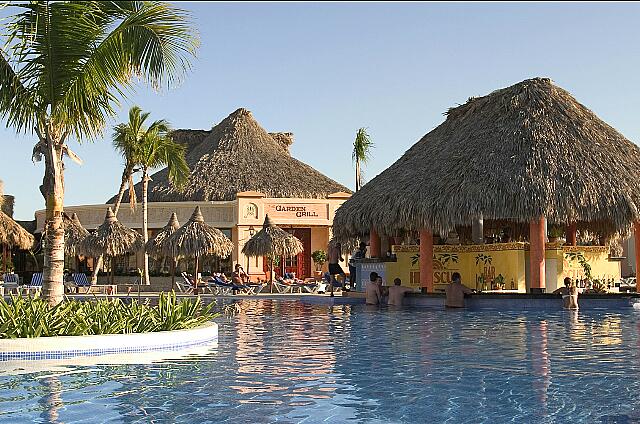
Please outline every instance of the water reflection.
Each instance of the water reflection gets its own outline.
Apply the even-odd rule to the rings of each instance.
[[[635,315],[610,312],[577,313],[554,312],[521,313],[458,311],[365,309],[357,306],[311,306],[296,302],[244,299],[240,304],[241,313],[232,318],[219,318],[220,334],[219,347],[208,354],[168,360],[148,365],[110,365],[74,368],[72,374],[0,377],[0,421],[70,423],[82,421],[99,422],[240,422],[420,422],[594,422],[612,414],[636,419],[633,411],[640,408],[635,395],[640,389],[638,352],[640,323]]]

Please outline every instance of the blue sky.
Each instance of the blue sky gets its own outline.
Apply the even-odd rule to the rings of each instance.
[[[358,127],[367,127],[375,144],[372,160],[365,170],[368,180],[386,168],[426,133],[443,121],[443,112],[473,96],[482,95],[530,77],[542,76],[551,78],[633,142],[640,142],[640,26],[640,4],[504,3],[329,3],[325,4],[289,3],[180,3],[181,7],[191,10],[202,41],[193,69],[180,87],[157,94],[150,87],[140,86],[135,95],[122,102],[120,113],[105,130],[104,137],[93,142],[70,142],[70,146],[85,161],[81,167],[67,160],[65,205],[103,203],[117,191],[123,163],[110,145],[111,126],[125,120],[129,106],[136,104],[152,113],[152,118],[166,118],[177,128],[208,129],[239,107],[248,108],[267,131],[292,131],[296,137],[291,154],[352,189],[354,173],[349,150]],[[34,211],[45,206],[38,189],[42,179],[43,165],[30,162],[34,138],[1,128],[0,139],[7,153],[0,175],[5,185],[5,192],[16,196],[15,218],[32,220]]]

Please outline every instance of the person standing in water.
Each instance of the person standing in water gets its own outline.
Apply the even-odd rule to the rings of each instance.
[[[403,303],[403,300],[405,293],[414,291],[410,288],[401,286],[401,278],[395,278],[393,286],[389,287],[388,302],[387,302],[389,306],[401,307]]]
[[[381,303],[382,297],[381,289],[379,281],[379,275],[375,272],[370,272],[370,280],[367,284],[365,288],[365,296],[367,305],[378,305]]]
[[[452,281],[445,289],[446,294],[445,307],[450,308],[465,308],[465,302],[464,300],[465,294],[471,294],[473,291],[461,283],[461,274],[455,271],[452,275]]]
[[[564,287],[560,287],[553,292],[555,294],[562,294],[563,306],[565,309],[578,310],[578,292],[577,288],[570,277],[565,277],[564,282]]]

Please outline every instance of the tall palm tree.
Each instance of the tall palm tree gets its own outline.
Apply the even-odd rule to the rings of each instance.
[[[64,234],[62,220],[64,193],[63,156],[80,161],[65,143],[71,135],[78,140],[95,138],[102,133],[108,117],[114,115],[118,100],[133,90],[133,75],[157,87],[172,85],[186,71],[197,46],[197,39],[186,12],[162,2],[150,1],[33,1],[17,3],[7,2],[7,9],[16,11],[1,21],[0,33],[4,39],[0,49],[0,114],[17,132],[36,133],[38,141],[33,150],[34,160],[44,160],[45,168],[41,192],[46,202],[46,219],[44,227],[44,263],[43,294],[51,304],[60,303],[63,294]]]
[[[355,187],[356,193],[363,186],[363,174],[361,168],[361,166],[367,163],[370,158],[370,150],[374,145],[370,138],[365,128],[360,128],[357,132],[356,138],[353,144],[352,159],[355,164],[356,169],[355,182]]]
[[[133,175],[136,164],[136,155],[140,141],[141,136],[144,132],[144,124],[149,116],[148,112],[142,112],[141,108],[137,106],[133,106],[129,112],[129,123],[119,123],[115,128],[112,137],[114,147],[122,156],[125,162],[120,185],[114,208],[114,215],[117,216],[127,185],[129,188],[129,201],[131,209],[135,209],[136,199],[136,194],[134,188]]]
[[[156,120],[147,129],[140,125],[136,145],[134,149],[134,163],[142,170],[143,216],[143,236],[145,244],[148,240],[148,195],[149,170],[160,167],[167,167],[169,181],[179,187],[186,183],[190,172],[185,158],[186,146],[173,141],[170,135],[170,126],[166,120]],[[144,253],[144,278],[145,284],[150,285],[149,278],[148,253]],[[132,109],[130,116],[137,113]],[[138,119],[140,113],[138,107]],[[137,119],[134,124],[141,120]],[[130,131],[135,129],[130,127]]]

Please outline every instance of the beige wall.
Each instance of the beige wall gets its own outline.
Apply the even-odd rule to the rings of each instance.
[[[176,212],[180,225],[184,224],[191,216],[196,206],[200,206],[204,218],[207,223],[218,228],[233,228],[236,206],[235,200],[225,202],[155,202],[149,203],[148,218],[148,229],[158,229],[164,227],[168,222],[172,212]],[[65,207],[65,212],[70,215],[75,212],[83,226],[90,230],[97,228],[104,220],[107,208],[114,205],[100,204],[96,205],[70,206]],[[138,204],[133,213],[127,204],[122,204],[118,216],[118,220],[128,227],[138,229],[142,228],[142,205]],[[36,224],[36,232],[42,232],[45,216],[45,209],[35,212]]]
[[[148,225],[150,230],[160,229],[166,225],[172,212],[176,212],[181,226],[189,219],[195,207],[199,205],[206,223],[220,229],[230,229],[234,246],[232,257],[233,264],[240,263],[243,267],[247,268],[247,259],[241,252],[243,246],[250,237],[249,230],[252,225],[256,233],[262,228],[266,212],[271,212],[270,216],[276,225],[291,227],[311,228],[311,252],[320,249],[326,251],[331,226],[336,209],[351,195],[347,193],[338,193],[331,195],[326,199],[290,199],[266,198],[263,194],[255,192],[238,193],[236,200],[221,202],[149,202]],[[96,229],[103,221],[109,204],[73,206],[64,207],[67,214],[77,213],[82,225],[89,230]],[[133,213],[127,204],[122,204],[118,216],[119,221],[128,227],[140,230],[142,226],[142,208],[139,203]],[[262,258],[250,258],[249,273],[263,272]],[[41,232],[44,224],[45,210],[35,212],[37,224],[37,232]],[[142,252],[137,257],[138,267],[142,266]],[[315,264],[311,262],[311,271],[315,270]],[[343,268],[347,271],[346,263],[342,263]],[[349,252],[344,252],[346,261]]]

